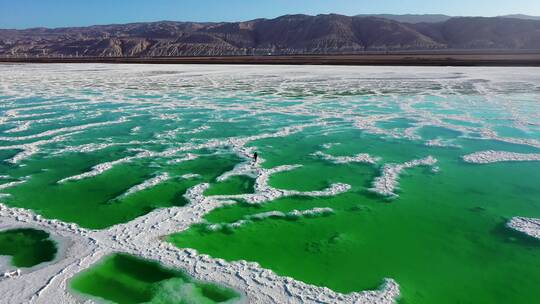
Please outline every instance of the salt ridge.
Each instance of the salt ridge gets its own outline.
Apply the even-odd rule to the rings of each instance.
[[[60,180],[57,183],[61,184],[66,182],[79,180],[97,176],[111,169],[116,165],[126,163],[137,157],[135,155],[130,157],[126,157],[112,161],[99,164],[92,167],[92,170],[84,173],[73,176],[67,177]]]
[[[318,151],[312,154],[315,156],[317,156],[325,160],[327,160],[337,164],[344,164],[354,162],[356,162],[374,164],[380,160],[380,158],[378,157],[372,157],[370,154],[366,153],[362,153],[352,156],[335,156],[327,154],[321,151]]]
[[[485,164],[500,162],[519,161],[540,161],[540,154],[528,153],[521,153],[502,151],[487,150],[473,153],[463,156],[463,160],[468,163]]]
[[[181,178],[186,179],[191,179],[196,178],[201,176],[198,174],[188,173],[190,174],[185,174],[180,176]]]
[[[4,133],[15,133],[25,131],[29,129],[32,122],[30,121],[25,121],[23,122],[22,122],[17,126],[11,129],[4,131]]]
[[[45,140],[41,140],[34,142],[23,144],[14,145],[8,146],[0,146],[0,150],[23,150],[14,156],[6,161],[10,163],[16,164],[29,157],[39,152],[41,146],[53,143],[57,143],[63,141],[70,136],[77,134],[77,132],[69,133],[53,137],[53,138]]]
[[[222,224],[221,223],[215,224],[207,224],[207,229],[213,231],[221,229],[225,227],[230,228],[237,228],[254,220],[262,220],[268,218],[286,218],[291,217],[295,218],[300,217],[310,217],[322,215],[326,215],[334,213],[334,209],[327,207],[322,208],[320,207],[304,210],[296,210],[296,209],[286,213],[279,211],[270,211],[246,216],[242,219],[232,223]]]
[[[410,168],[418,166],[432,166],[436,164],[437,160],[431,156],[421,159],[417,159],[413,160],[400,164],[387,164],[383,167],[381,176],[375,178],[372,184],[372,188],[368,189],[371,191],[387,197],[394,198],[399,196],[394,192],[398,185],[398,181],[400,173],[404,170]]]
[[[84,153],[88,153],[105,149],[110,147],[117,146],[143,145],[144,144],[157,143],[154,141],[140,141],[135,140],[127,142],[119,142],[97,143],[90,143],[77,146],[69,146],[59,150],[53,154],[60,154],[74,152]]]
[[[105,126],[122,123],[128,120],[124,117],[117,119],[119,120],[94,123],[87,124],[71,127],[67,127],[46,131],[36,134],[24,136],[14,137],[0,137],[0,140],[5,141],[21,141],[54,135],[65,132],[71,132],[84,130],[89,128]]]
[[[226,174],[223,176],[228,177],[234,175],[254,175],[256,176],[254,193],[250,194],[226,195],[221,195],[211,196],[211,198],[229,200],[240,199],[251,204],[258,204],[284,197],[297,196],[308,196],[315,197],[334,196],[349,191],[351,187],[350,185],[341,183],[335,183],[326,189],[314,191],[304,191],[277,189],[270,186],[268,183],[270,175],[281,172],[290,171],[302,166],[300,165],[285,165],[267,169],[260,168],[260,164],[252,165],[244,164],[234,168],[232,174]],[[222,175],[218,180],[224,180]]]
[[[26,182],[26,180],[23,180],[19,181],[14,181],[6,183],[0,184],[0,190],[5,190],[5,189],[17,186]]]
[[[249,142],[260,139],[286,136],[295,132],[297,132],[308,126],[317,125],[315,124],[307,124],[303,125],[290,127],[286,127],[281,130],[274,133],[266,133],[258,135],[250,136],[243,138],[232,138],[225,140],[211,140],[202,144],[187,144],[181,147],[170,148],[161,152],[157,152],[140,149],[139,153],[133,156],[126,157],[113,161],[102,163],[94,166],[91,171],[86,172],[59,180],[58,183],[63,183],[97,176],[111,169],[116,165],[133,161],[131,160],[153,157],[171,157],[181,152],[206,148],[214,148],[222,146],[228,146],[233,148],[233,151],[238,152],[242,157],[247,158],[252,148],[245,148],[244,146]],[[185,160],[193,159],[188,156]],[[176,161],[182,161],[180,159]]]
[[[172,177],[166,172],[149,179],[148,179],[141,183],[130,188],[124,193],[122,194],[118,197],[115,199],[122,199],[129,196],[133,194],[144,190],[155,186],[168,180]]]
[[[540,239],[540,219],[532,218],[518,217],[514,217],[507,223],[507,227],[526,234],[536,239]]]

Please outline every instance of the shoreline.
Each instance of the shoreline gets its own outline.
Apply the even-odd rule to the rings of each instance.
[[[243,64],[258,65],[331,65],[360,66],[364,65],[377,66],[488,66],[511,67],[540,67],[540,52],[534,53],[527,52],[519,53],[498,53],[456,52],[454,53],[401,53],[346,55],[313,55],[259,56],[212,56],[166,57],[79,57],[75,58],[47,57],[23,58],[12,58],[4,57],[0,58],[0,63],[100,63],[123,64],[230,64],[239,65]]]

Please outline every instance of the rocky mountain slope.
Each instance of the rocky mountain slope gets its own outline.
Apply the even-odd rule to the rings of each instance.
[[[388,19],[400,22],[411,23],[416,23],[427,22],[431,23],[438,22],[443,22],[448,20],[452,18],[452,16],[445,15],[441,14],[405,14],[401,15],[389,14],[362,14],[356,16],[365,17],[374,17]]]
[[[110,57],[131,56],[136,57],[159,56],[212,56],[266,54],[284,55],[301,54],[333,54],[356,53],[369,51],[460,49],[504,49],[509,50],[540,49],[540,21],[511,18],[458,17],[439,22],[408,23],[372,16],[347,16],[330,14],[313,16],[303,15],[287,15],[272,19],[258,19],[244,22],[218,23],[175,22],[171,21],[47,29],[39,28],[20,30],[0,30],[0,56],[89,56]]]

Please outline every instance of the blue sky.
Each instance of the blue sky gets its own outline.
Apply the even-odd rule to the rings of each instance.
[[[451,15],[486,16],[519,13],[534,15],[540,15],[540,0],[383,0],[209,0],[0,0],[0,28],[11,28],[81,26],[96,24],[102,24],[165,20],[188,21],[240,21],[262,17],[271,18],[285,14],[300,13],[310,14],[337,13],[349,15],[378,13],[409,14],[439,13]]]

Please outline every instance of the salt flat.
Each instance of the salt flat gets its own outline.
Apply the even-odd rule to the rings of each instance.
[[[533,224],[540,215],[540,103],[540,68],[267,66],[56,64],[1,64],[0,69],[0,229],[33,228],[46,231],[59,246],[55,260],[21,269],[21,276],[0,279],[0,292],[12,303],[93,302],[108,298],[114,291],[105,289],[97,298],[71,288],[73,277],[95,267],[102,258],[120,252],[159,262],[165,267],[182,270],[195,279],[231,288],[242,296],[237,301],[255,303],[393,303],[400,298],[413,303],[500,302],[529,303],[540,295],[534,285],[540,278],[538,241],[519,218]],[[2,272],[10,272],[17,268],[2,261]],[[146,301],[156,301],[156,291]]]

